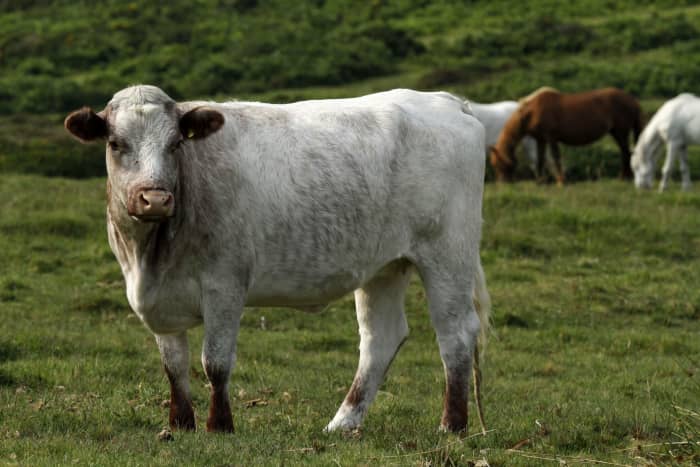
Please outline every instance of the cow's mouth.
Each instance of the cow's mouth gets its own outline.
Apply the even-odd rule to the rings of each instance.
[[[137,221],[145,223],[159,223],[163,222],[172,216],[172,214],[164,216],[160,215],[137,215],[131,214],[131,218]]]

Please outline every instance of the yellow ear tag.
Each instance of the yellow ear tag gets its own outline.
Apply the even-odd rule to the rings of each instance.
[[[187,134],[187,138],[189,139],[193,138],[194,134],[194,133],[193,129],[189,129]]]

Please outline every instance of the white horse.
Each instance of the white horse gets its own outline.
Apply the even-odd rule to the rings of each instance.
[[[691,144],[700,144],[700,98],[690,93],[682,93],[662,105],[642,132],[631,159],[631,164],[635,177],[635,187],[650,189],[653,184],[656,159],[662,142],[666,144],[667,154],[662,170],[662,175],[659,192],[666,189],[674,162],[678,159],[682,176],[682,189],[688,191],[691,187],[690,172],[688,162],[687,146]]]
[[[519,106],[519,102],[515,101],[504,101],[486,104],[482,104],[471,101],[468,101],[475,117],[481,122],[485,129],[485,140],[486,152],[485,156],[488,157],[491,147],[495,145],[502,129],[506,122]],[[538,175],[536,170],[538,154],[536,141],[530,137],[525,137],[522,142],[523,148],[528,159],[532,170]]]

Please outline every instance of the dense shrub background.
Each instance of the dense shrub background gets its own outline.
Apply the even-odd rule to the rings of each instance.
[[[481,80],[486,75],[495,75],[468,93],[481,99],[490,100],[516,96],[544,82],[562,87],[583,88],[612,84],[622,85],[640,96],[669,96],[698,82],[700,50],[698,22],[700,11],[679,8],[680,2],[616,2],[585,0],[569,6],[568,2],[465,2],[406,0],[356,2],[349,0],[319,0],[299,2],[280,0],[105,1],[98,8],[90,1],[38,1],[0,3],[0,114],[63,112],[87,102],[103,104],[115,90],[135,82],[157,83],[175,98],[253,94],[275,89],[342,84],[422,68],[426,77],[406,86],[457,84]],[[648,52],[662,51],[663,58]],[[446,78],[435,79],[436,70]]]
[[[425,52],[425,47],[409,33],[388,23],[386,16],[394,15],[392,8],[381,8],[381,2],[291,2],[281,1],[255,2],[196,0],[191,2],[108,1],[95,8],[93,2],[81,1],[29,2],[20,7],[5,6],[0,22],[0,65],[4,71],[0,80],[3,97],[0,109],[1,113],[65,111],[87,100],[102,103],[117,89],[133,82],[155,82],[176,98],[263,91],[272,88],[299,87],[322,84],[335,85],[395,72],[400,61],[409,56]]]
[[[235,98],[285,102],[299,99],[350,96],[396,87],[446,89],[482,102],[519,98],[546,84],[569,92],[614,85],[656,104],[683,91],[696,92],[700,83],[700,2],[687,0],[582,0],[574,2],[503,0],[433,0],[304,0],[174,0],[167,2],[106,0],[97,4],[87,0],[0,0],[0,169],[75,176],[103,175],[101,156],[101,148],[86,149],[66,140],[58,116],[86,104],[101,109],[115,91],[134,83],[156,83],[175,99]],[[38,142],[31,140],[36,129],[27,128],[27,121],[55,127]],[[47,120],[25,119],[25,124],[16,124],[17,115],[52,115]],[[580,173],[600,173],[588,165]]]

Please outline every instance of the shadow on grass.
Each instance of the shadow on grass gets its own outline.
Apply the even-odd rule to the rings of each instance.
[[[319,338],[316,338],[302,342],[297,345],[297,349],[303,351],[315,352],[318,351],[337,351],[345,349],[352,349],[356,344],[355,339],[332,337],[323,337]]]
[[[0,368],[0,387],[11,387],[26,386],[34,389],[43,388],[48,385],[47,381],[42,377],[38,375],[17,375],[12,373],[7,370]]]
[[[10,236],[38,236],[47,235],[71,238],[84,238],[92,231],[93,227],[88,220],[66,216],[52,215],[47,215],[44,217],[39,217],[24,219],[16,219],[0,224],[0,233]]]
[[[20,357],[22,353],[22,349],[17,345],[13,343],[8,342],[0,341],[0,363],[16,360]]]

